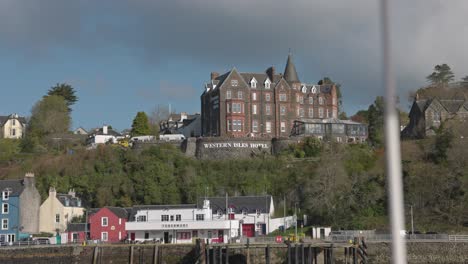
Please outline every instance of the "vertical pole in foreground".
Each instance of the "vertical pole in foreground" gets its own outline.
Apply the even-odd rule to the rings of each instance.
[[[391,10],[389,7],[390,0],[382,0],[381,3],[383,62],[385,93],[385,115],[384,119],[385,125],[385,140],[386,162],[386,170],[388,186],[388,192],[390,208],[390,218],[392,233],[392,262],[396,264],[407,264],[406,253],[406,247],[404,239],[401,232],[404,228],[403,190],[400,146],[399,124],[398,115],[396,107],[396,85],[393,73],[393,69],[391,47],[391,40],[390,36],[391,32],[390,25]]]

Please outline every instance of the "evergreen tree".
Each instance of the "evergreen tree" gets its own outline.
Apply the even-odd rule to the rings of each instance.
[[[49,90],[47,95],[49,96],[54,95],[63,97],[65,99],[67,107],[69,112],[71,112],[71,108],[70,108],[74,103],[78,101],[78,98],[75,94],[75,92],[72,86],[68,84],[64,83],[57,83],[56,85]]]
[[[134,136],[149,135],[151,132],[148,118],[145,112],[138,112],[136,116],[133,121],[132,126],[131,134],[132,138]]]
[[[368,137],[370,142],[375,146],[379,147],[383,145],[383,137],[384,115],[384,100],[382,96],[378,96],[374,102],[370,107],[369,105],[368,114]]]
[[[443,65],[436,65],[434,68],[434,72],[427,76],[427,80],[433,85],[446,85],[450,82],[454,80],[454,75],[450,67],[446,64],[441,64]]]

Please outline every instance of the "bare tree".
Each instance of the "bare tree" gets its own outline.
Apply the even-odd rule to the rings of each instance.
[[[159,105],[158,103],[158,105],[154,107],[152,111],[149,114],[149,120],[151,131],[151,133],[155,135],[159,134],[161,122],[168,120],[171,114],[175,112],[175,109],[171,109],[168,105]]]

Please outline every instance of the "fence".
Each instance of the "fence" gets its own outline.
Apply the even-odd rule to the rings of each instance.
[[[450,236],[446,234],[416,234],[412,235],[401,235],[408,241],[439,241],[468,242],[468,235],[462,235]],[[358,237],[363,237],[366,241],[371,242],[385,242],[392,241],[392,234],[363,234]],[[335,242],[348,242],[353,240],[357,236],[347,235],[331,235],[328,240]]]

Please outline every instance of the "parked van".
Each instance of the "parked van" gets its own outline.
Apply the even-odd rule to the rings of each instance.
[[[133,142],[138,141],[140,142],[151,141],[155,140],[155,136],[149,135],[145,135],[143,136],[136,136],[131,138],[130,141]]]
[[[160,140],[165,141],[181,141],[185,140],[185,136],[182,134],[166,134],[164,135],[160,135],[159,138]]]

